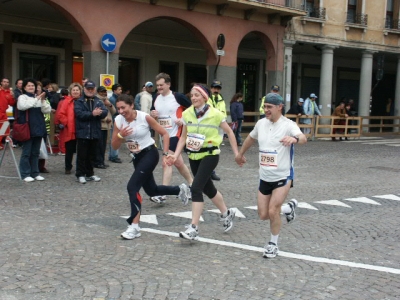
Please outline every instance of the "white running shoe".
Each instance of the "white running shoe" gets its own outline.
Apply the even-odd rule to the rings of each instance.
[[[150,199],[149,200],[153,202],[158,204],[162,204],[165,203],[166,199],[167,199],[166,195],[162,195],[164,196],[156,196],[150,197]]]
[[[197,226],[193,224],[191,224],[184,226],[187,228],[186,230],[179,233],[179,235],[182,239],[183,238],[190,240],[198,240],[199,236],[198,237],[199,231],[198,233],[198,228]]]
[[[180,192],[178,196],[181,201],[182,201],[183,205],[187,205],[189,201],[190,199],[191,201],[191,191],[189,187],[185,184],[184,183],[180,185],[179,184]]]
[[[82,184],[86,184],[87,181],[86,181],[85,177],[81,176],[82,177],[78,177],[77,181]]]
[[[295,209],[296,209],[298,205],[298,201],[295,199],[293,199],[289,201],[288,204],[291,208],[291,212],[286,214],[285,214],[287,221],[287,223],[290,223],[294,221],[296,217]]]
[[[29,175],[27,178],[26,176],[23,180],[26,182],[33,182],[34,180],[34,178],[30,177]]]
[[[95,175],[92,176],[84,178],[87,180],[85,181],[91,181],[98,182],[102,179],[101,178]]]
[[[141,236],[140,229],[141,228],[137,229],[132,226],[133,225],[129,225],[128,224],[127,229],[125,232],[121,233],[121,237],[123,237],[125,239],[131,240],[135,238],[137,238]]]
[[[42,181],[46,179],[45,178],[39,175],[34,178],[34,179],[38,181]]]
[[[277,256],[279,252],[278,246],[274,243],[270,242],[266,245],[265,246],[265,250],[263,254],[263,257],[268,258],[273,258]]]
[[[233,220],[235,217],[236,210],[232,208],[228,209],[228,215],[225,217],[224,218],[221,214],[220,217],[220,221],[223,222],[224,231],[227,232],[233,227]]]

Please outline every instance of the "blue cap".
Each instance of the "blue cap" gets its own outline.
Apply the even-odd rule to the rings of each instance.
[[[273,93],[269,93],[266,95],[265,102],[265,103],[269,103],[275,105],[283,104],[284,103],[283,99],[279,94]]]

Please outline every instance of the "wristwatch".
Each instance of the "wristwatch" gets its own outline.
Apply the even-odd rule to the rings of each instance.
[[[298,141],[296,143],[300,142],[299,141],[299,137],[295,136],[292,137],[294,138]]]
[[[169,154],[169,152],[163,152],[163,156],[168,156]]]

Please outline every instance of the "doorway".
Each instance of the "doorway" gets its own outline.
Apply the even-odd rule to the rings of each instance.
[[[33,78],[40,81],[44,78],[48,78],[53,82],[58,82],[58,59],[56,55],[41,54],[25,52],[19,52],[19,73],[18,78]]]

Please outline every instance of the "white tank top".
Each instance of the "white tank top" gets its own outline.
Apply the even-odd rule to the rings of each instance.
[[[130,135],[125,137],[126,140],[130,140],[135,141],[139,144],[141,150],[155,143],[154,139],[151,138],[150,127],[145,117],[149,114],[137,110],[137,115],[136,120],[129,123],[125,119],[122,115],[118,115],[115,119],[116,126],[120,130],[128,126],[133,129],[133,133]]]

